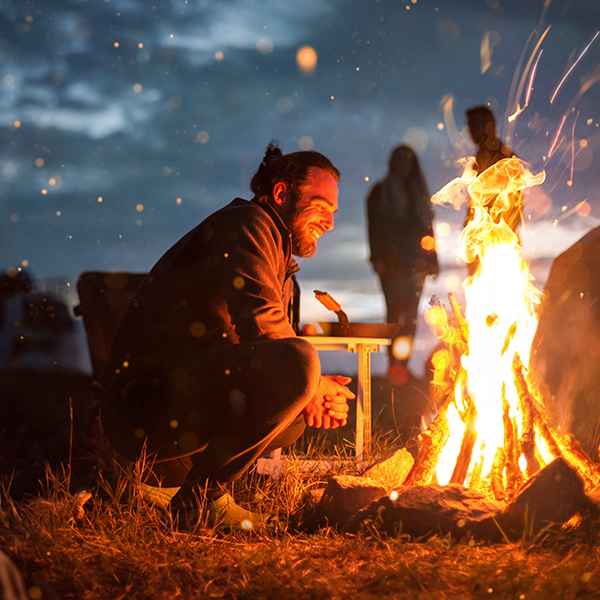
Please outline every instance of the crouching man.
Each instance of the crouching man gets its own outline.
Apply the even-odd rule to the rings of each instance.
[[[239,478],[258,458],[275,449],[292,444],[302,433],[306,425],[327,429],[345,425],[352,392],[346,386],[350,378],[322,376],[317,352],[308,341],[298,338],[287,316],[293,288],[292,275],[300,270],[292,255],[309,259],[315,252],[318,238],[334,227],[334,215],[338,207],[338,171],[325,156],[311,150],[284,155],[272,141],[251,183],[252,201],[237,198],[195,227],[162,256],[138,288],[122,320],[102,382],[104,390],[102,421],[108,440],[121,455],[136,461],[145,451],[150,470],[145,479],[147,492],[155,486],[174,493],[169,507],[181,524],[198,515],[197,496],[206,494],[209,520],[226,529],[259,524],[259,517],[237,505],[223,486]]]

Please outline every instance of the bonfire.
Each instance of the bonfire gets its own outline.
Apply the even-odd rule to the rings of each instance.
[[[524,482],[555,458],[562,457],[577,471],[584,481],[586,492],[600,483],[599,471],[571,435],[562,433],[554,424],[549,411],[549,390],[528,362],[537,323],[537,314],[541,293],[534,286],[517,237],[503,219],[503,214],[512,208],[524,189],[542,183],[545,177],[544,171],[534,175],[525,163],[515,157],[498,162],[476,178],[465,176],[452,182],[434,196],[433,201],[460,206],[467,197],[471,197],[472,217],[461,234],[461,255],[466,262],[477,266],[465,283],[465,314],[452,294],[448,295],[448,308],[434,296],[424,317],[444,345],[433,356],[434,371],[430,395],[436,416],[420,437],[420,450],[406,484],[414,485],[455,483],[469,487],[494,500],[511,501]]]

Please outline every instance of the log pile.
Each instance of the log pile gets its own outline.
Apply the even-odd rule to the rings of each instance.
[[[597,465],[586,455],[573,436],[560,434],[546,408],[549,404],[549,391],[539,376],[531,369],[526,368],[520,356],[515,351],[512,361],[512,376],[518,399],[518,411],[511,412],[504,385],[502,403],[503,445],[496,450],[490,473],[481,473],[481,464],[473,464],[473,452],[477,437],[477,408],[465,385],[467,375],[460,358],[469,353],[469,332],[468,325],[453,295],[448,294],[451,312],[434,296],[428,310],[427,321],[436,328],[436,334],[446,345],[447,359],[441,368],[436,368],[430,388],[430,402],[437,416],[420,436],[420,450],[404,485],[424,485],[437,482],[435,474],[440,455],[450,436],[450,429],[447,414],[450,403],[454,403],[464,426],[464,433],[449,484],[466,485],[496,501],[509,502],[514,499],[522,485],[553,459],[561,458],[574,467],[583,479],[586,491],[590,491],[600,485],[600,472]],[[507,350],[517,325],[509,329],[503,350]],[[494,315],[488,315],[489,325],[493,325]],[[546,459],[542,455],[540,445],[544,446]],[[462,396],[457,403],[456,390]],[[514,412],[520,415],[518,420]]]

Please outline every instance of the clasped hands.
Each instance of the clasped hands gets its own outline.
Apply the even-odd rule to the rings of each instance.
[[[339,376],[324,376],[322,375],[316,392],[311,401],[307,404],[302,413],[304,417],[306,425],[326,429],[331,429],[347,425],[348,408],[347,400],[355,398],[355,394],[345,386],[351,381],[351,377]]]

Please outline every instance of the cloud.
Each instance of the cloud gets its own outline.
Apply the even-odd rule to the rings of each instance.
[[[233,0],[228,2],[196,3],[196,7],[177,15],[178,19],[165,27],[160,41],[166,46],[181,47],[191,50],[204,50],[221,47],[221,49],[229,47],[250,49],[255,48],[258,41],[268,35],[277,47],[294,47],[298,41],[310,33],[309,23],[332,13],[336,10],[335,3],[330,0],[305,0],[301,3],[285,2],[278,0]],[[181,22],[181,16],[185,17],[185,27]]]

